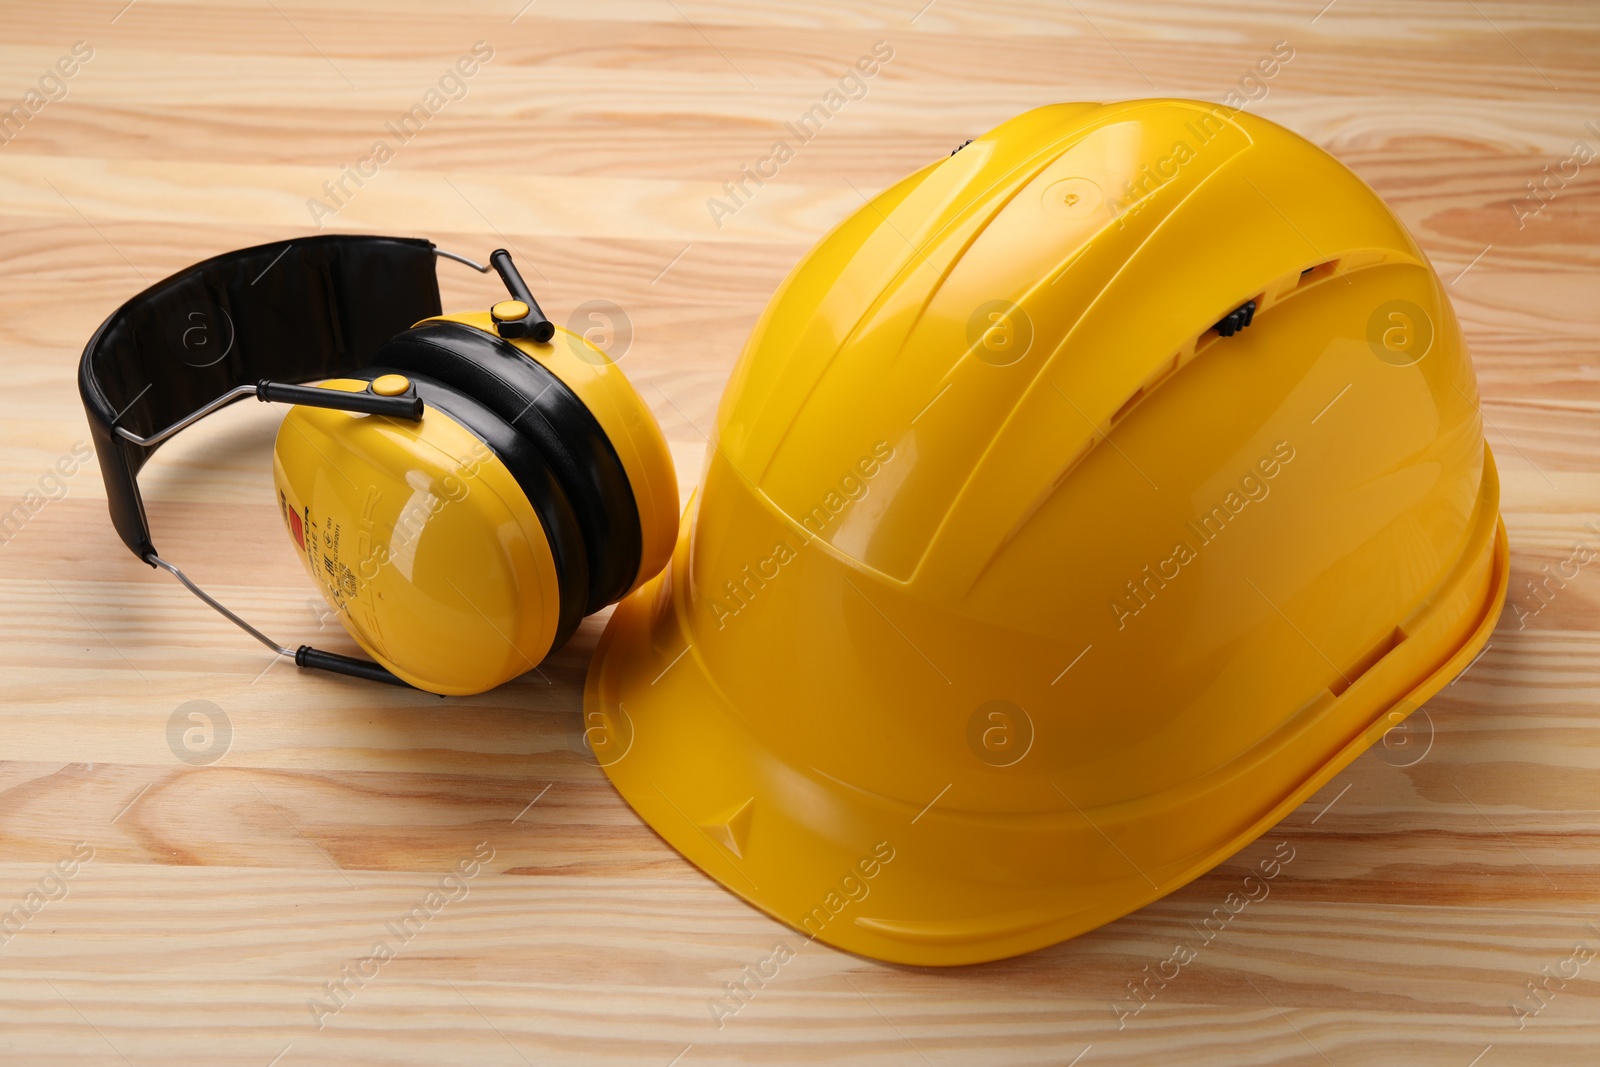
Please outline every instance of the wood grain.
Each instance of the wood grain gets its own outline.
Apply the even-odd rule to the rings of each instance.
[[[1,547],[0,913],[36,892],[58,895],[0,943],[0,1057],[23,1064],[875,1064],[1590,1065],[1600,1042],[1600,961],[1533,997],[1527,987],[1600,940],[1600,578],[1589,566],[1538,611],[1525,586],[1600,528],[1600,160],[1520,225],[1513,204],[1579,141],[1600,147],[1599,12],[1592,4],[1349,0],[1265,3],[767,0],[424,3],[74,0],[2,7],[0,103],[8,107],[80,39],[96,54],[0,153],[0,353],[0,510],[8,509],[87,433],[73,381],[80,345],[107,312],[145,284],[217,251],[309,232],[307,203],[479,39],[495,57],[332,221],[339,230],[415,233],[470,254],[510,244],[556,316],[593,297],[625,307],[636,336],[623,361],[670,436],[686,489],[695,481],[721,386],[763,303],[800,253],[864,197],[1010,115],[1045,102],[1173,94],[1220,100],[1279,39],[1296,52],[1251,108],[1325,145],[1397,207],[1445,278],[1477,363],[1489,436],[1501,465],[1516,600],[1480,661],[1417,715],[1404,743],[1370,752],[1260,842],[1171,897],[1074,941],[1012,961],[947,971],[884,966],[804,941],[703,878],[633,815],[583,750],[580,687],[603,615],[539,671],[487,695],[457,701],[295,673],[222,624],[172,582],[129,559],[112,532],[92,464]],[[162,549],[267,632],[353,648],[319,606],[272,514],[268,452],[275,415],[256,405],[232,409],[165,448],[144,479]],[[719,228],[704,205],[879,39],[896,51],[869,89]],[[481,844],[494,856],[333,1014],[310,1008]],[[175,708],[210,700],[233,727],[226,755],[205,767],[179,761],[167,735]],[[1198,927],[1277,841],[1296,851],[1270,892],[1206,942]],[[719,1027],[710,1004],[781,941],[798,955]],[[1197,953],[1136,1015],[1129,989],[1179,944]],[[478,307],[497,294],[486,279],[446,269],[445,305]],[[44,880],[81,842],[94,853],[69,878]]]

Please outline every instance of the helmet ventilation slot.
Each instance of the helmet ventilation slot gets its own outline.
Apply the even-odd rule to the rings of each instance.
[[[1169,360],[1161,364],[1118,408],[1109,420],[1109,426],[1115,426],[1165,379],[1214,342],[1229,337],[1252,324],[1261,313],[1297,292],[1339,273],[1341,265],[1347,262],[1350,269],[1358,269],[1381,262],[1386,258],[1378,253],[1359,253],[1329,260],[1275,280],[1262,291],[1244,300],[1214,325],[1191,340]]]
[[[1359,680],[1406,640],[1407,635],[1401,627],[1397,626],[1351,665],[1347,666],[1328,687],[1335,697],[1341,696]]]
[[[1077,453],[1063,464],[1048,488],[1006,536],[1003,543],[1008,543],[1050,495],[1057,491],[1077,467],[1094,449],[1101,438],[1106,436],[1142,402],[1176,372],[1213,344],[1226,339],[1218,328],[1230,319],[1235,321],[1233,333],[1251,324],[1266,311],[1320,282],[1337,275],[1347,277],[1350,273],[1391,261],[1391,256],[1383,251],[1365,249],[1345,253],[1321,263],[1276,277],[1256,294],[1241,301],[1215,325],[1192,337],[1173,355],[1156,366]],[[1343,673],[1330,688],[1336,697],[1406,637],[1403,630],[1398,629],[1366,657]]]
[[[1337,274],[1340,262],[1337,258],[1306,269],[1301,272],[1295,287],[1300,288],[1315,284]]]
[[[1230,337],[1249,326],[1253,320],[1258,305],[1256,299],[1250,299],[1217,322],[1211,329],[1223,337]]]
[[[1265,291],[1245,300],[1213,326],[1191,340],[1169,359],[1160,364],[1116,410],[1109,419],[1109,426],[1114,427],[1146,397],[1175,372],[1190,361],[1204,348],[1224,336],[1230,336],[1251,324],[1261,309],[1272,302]],[[1226,333],[1219,332],[1226,327]]]

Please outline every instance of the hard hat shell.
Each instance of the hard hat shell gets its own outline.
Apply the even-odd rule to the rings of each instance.
[[[791,272],[758,322],[731,377],[670,567],[614,610],[587,680],[587,738],[618,790],[652,827],[715,880],[806,935],[867,956],[912,964],[960,964],[1010,956],[1075,936],[1174,890],[1252,842],[1465,667],[1488,637],[1506,593],[1507,550],[1473,371],[1449,302],[1423,253],[1375,193],[1325,151],[1266,120],[1200,102],[1159,101],[1048,106],[1019,116],[883,192],[827,235]]]

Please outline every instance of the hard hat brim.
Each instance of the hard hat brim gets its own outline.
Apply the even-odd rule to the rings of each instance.
[[[1438,595],[1440,644],[1424,659],[1435,664],[1401,700],[1377,709],[1362,728],[1289,794],[1264,805],[1265,810],[1178,864],[1144,869],[1115,844],[1122,828],[1172,819],[1172,807],[1201,803],[1194,791],[1101,811],[1006,815],[910,806],[791,763],[760,745],[708,672],[687,636],[685,596],[696,500],[690,502],[670,567],[618,604],[597,647],[585,688],[585,732],[604,770],[627,802],[658,834],[715,881],[800,934],[867,957],[913,965],[959,965],[1011,957],[1069,939],[1159,899],[1214,867],[1267,831],[1473,662],[1497,624],[1509,582],[1509,554],[1493,461],[1486,448],[1483,492],[1459,562]],[[1068,848],[1083,855],[1083,880],[1074,886],[1020,886],[1008,877],[1004,856],[1031,836],[1035,847]],[[1238,768],[1231,780],[1245,779],[1249,768]]]

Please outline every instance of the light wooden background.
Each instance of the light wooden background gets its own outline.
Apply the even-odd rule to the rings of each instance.
[[[1508,611],[1487,653],[1388,749],[1369,753],[1262,841],[1169,899],[1075,941],[1004,963],[946,971],[883,966],[812,943],[719,1030],[707,1005],[790,934],[689,867],[632,814],[582,752],[579,687],[603,619],[592,619],[545,670],[483,697],[448,701],[286,668],[123,549],[113,534],[92,464],[0,548],[0,913],[18,905],[80,841],[94,854],[0,950],[0,1059],[9,1064],[731,1064],[1434,1065],[1593,1064],[1600,1056],[1600,963],[1566,962],[1600,943],[1600,559],[1521,627]],[[805,247],[867,195],[1022,109],[1061,100],[1183,95],[1221,100],[1280,39],[1295,51],[1251,108],[1327,146],[1397,206],[1449,283],[1478,365],[1512,544],[1513,597],[1583,540],[1600,548],[1600,159],[1585,165],[1521,228],[1512,204],[1583,141],[1600,153],[1600,12],[1588,0],[1214,3],[775,0],[610,0],[600,3],[251,0],[21,3],[0,3],[0,104],[9,107],[80,39],[95,55],[0,153],[0,512],[11,508],[86,431],[74,384],[80,347],[104,314],[146,284],[213,252],[309,232],[308,197],[355,160],[479,38],[495,57],[332,221],[340,229],[420,235],[475,257],[508,243],[557,321],[589,298],[623,306],[636,336],[623,361],[657,412],[692,485],[722,382],[766,298]],[[348,645],[316,607],[270,501],[271,410],[251,403],[170,444],[144,477],[161,550],[281,641]],[[881,75],[720,230],[704,204],[880,39],[895,49]],[[306,1004],[483,841],[494,860],[320,1030]],[[1280,840],[1296,850],[1282,876],[1120,1031],[1113,1008]],[[232,726],[226,755],[204,767],[179,761],[168,720],[188,700],[213,701]],[[486,307],[496,285],[445,265],[446,306]],[[1561,969],[1578,973],[1534,1001],[1525,984]],[[1543,1008],[1519,1028],[1510,1001]]]

